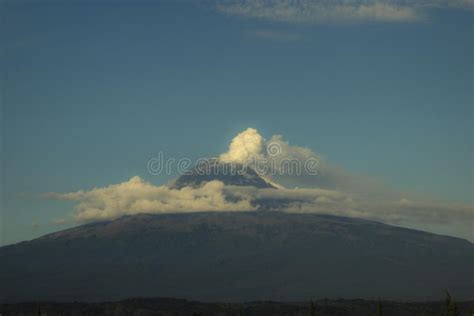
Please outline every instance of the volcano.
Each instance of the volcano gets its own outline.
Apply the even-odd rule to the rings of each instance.
[[[184,187],[198,187],[209,181],[217,180],[222,182],[226,185],[241,186],[250,186],[258,188],[265,188],[278,189],[282,187],[269,179],[265,176],[259,173],[253,168],[247,165],[234,163],[223,163],[216,159],[208,159],[199,163],[191,170],[182,175],[173,183],[172,187],[176,189],[180,189]]]
[[[314,298],[378,298],[404,300],[438,300],[446,289],[460,299],[474,299],[474,244],[466,240],[397,227],[367,220],[326,215],[288,213],[284,211],[285,202],[280,199],[253,200],[257,211],[180,213],[176,214],[141,214],[88,224],[46,235],[37,239],[0,248],[0,302],[11,302],[47,300],[52,301],[105,301],[125,299],[133,297],[171,297],[206,301],[303,300]],[[247,166],[221,163],[213,160],[198,165],[175,181],[172,188],[199,187],[209,181],[220,180],[232,190],[236,186],[248,186],[268,190],[277,190],[282,187]]]
[[[126,216],[115,220],[88,224],[47,235],[37,239],[0,248],[0,301],[7,302],[39,300],[60,301],[105,301],[136,297],[174,297],[208,301],[293,300],[307,300],[313,298],[375,298],[413,300],[440,299],[447,288],[457,299],[473,299],[474,244],[462,239],[437,235],[360,219],[311,214],[292,214],[276,211],[255,212],[214,212]]]

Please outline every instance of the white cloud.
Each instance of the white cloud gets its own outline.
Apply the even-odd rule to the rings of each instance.
[[[401,199],[397,200],[385,199],[368,199],[357,194],[351,194],[338,191],[314,188],[310,189],[283,189],[279,190],[267,189],[259,189],[251,187],[226,187],[225,191],[230,195],[239,196],[244,200],[253,201],[281,200],[282,206],[279,210],[291,212],[319,213],[364,218],[394,224],[432,223],[437,224],[456,222],[461,223],[465,221],[470,224],[474,224],[474,207],[470,205],[444,203],[435,201]]]
[[[256,209],[246,201],[231,202],[227,201],[223,193],[223,183],[216,181],[209,182],[199,188],[186,187],[179,190],[173,190],[166,186],[156,186],[142,180],[139,176],[134,176],[129,181],[100,188],[95,188],[89,191],[80,191],[68,193],[47,193],[46,197],[54,199],[76,201],[75,216],[76,220],[85,221],[116,218],[125,215],[130,215],[142,213],[161,213],[207,211],[251,210]]]
[[[466,9],[470,9],[474,8],[474,0],[421,0],[415,1],[405,0],[406,2],[411,3],[414,5],[418,4],[418,5],[422,6],[431,7],[437,7],[441,8],[446,7],[450,7]]]
[[[371,20],[376,21],[388,21],[392,22],[403,21],[412,21],[420,18],[419,13],[412,7],[399,5],[384,1],[339,1],[335,0],[327,1],[300,0],[295,1],[285,0],[275,0],[271,1],[261,0],[252,1],[248,0],[234,1],[223,4],[218,4],[217,9],[226,14],[251,18],[256,18],[275,21],[295,23],[315,23],[338,22],[351,22]]]
[[[163,213],[184,213],[204,211],[249,211],[256,210],[270,201],[272,206],[268,211],[281,211],[293,213],[306,213],[327,214],[362,218],[400,225],[407,225],[415,228],[431,224],[438,224],[447,225],[451,223],[472,227],[474,223],[474,208],[468,205],[450,204],[426,201],[415,201],[406,199],[394,200],[370,200],[355,194],[344,193],[335,190],[317,189],[259,189],[254,187],[232,186],[225,186],[222,182],[216,181],[208,182],[198,188],[185,187],[179,190],[170,188],[166,186],[156,186],[143,180],[136,175],[128,181],[101,188],[95,188],[89,191],[80,191],[68,193],[49,193],[45,195],[49,198],[76,202],[74,219],[79,222],[118,218],[124,215],[132,215],[142,213],[158,214]],[[469,239],[473,236],[463,236]],[[59,222],[66,223],[66,219]]]
[[[474,1],[470,0],[370,0],[233,0],[235,1],[219,2],[216,6],[217,10],[225,14],[280,22],[314,24],[325,23],[356,22],[369,21],[392,22],[410,22],[419,20],[423,18],[429,8],[439,7],[474,8]]]

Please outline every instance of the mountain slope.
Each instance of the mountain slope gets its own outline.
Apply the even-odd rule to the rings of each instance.
[[[252,167],[246,165],[231,163],[222,163],[214,159],[209,159],[198,164],[190,171],[176,179],[172,187],[178,189],[188,186],[193,187],[197,187],[206,182],[217,180],[222,182],[226,185],[243,186],[252,186],[258,188],[281,188],[278,184],[274,183],[265,177],[257,173]]]
[[[281,212],[253,212],[201,213],[128,216],[112,221],[90,224],[51,234],[34,240],[0,248],[0,293],[2,301],[45,300],[109,300],[133,297],[165,296],[217,301],[235,301],[265,299],[282,300],[297,300],[318,297],[370,298],[375,297],[416,300],[440,298],[443,290],[448,289],[459,299],[473,298],[474,244],[462,239],[436,235],[364,220],[309,214],[289,214]]]

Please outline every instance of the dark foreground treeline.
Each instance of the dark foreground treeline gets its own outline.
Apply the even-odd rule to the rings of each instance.
[[[297,302],[287,303],[266,301],[243,303],[205,303],[180,299],[162,298],[136,299],[130,299],[114,302],[90,303],[33,303],[4,304],[0,306],[0,316],[17,315],[53,316],[82,315],[187,315],[191,316],[206,315],[233,315],[237,316],[244,315],[297,315],[320,316],[332,315],[343,316],[347,315],[404,316],[419,315],[434,316],[449,316],[474,315],[474,301],[456,303],[448,296],[444,302],[437,302],[407,303],[388,301],[351,300],[319,300],[312,302]]]

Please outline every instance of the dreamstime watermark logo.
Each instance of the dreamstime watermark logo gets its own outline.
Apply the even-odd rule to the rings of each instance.
[[[280,144],[276,142],[272,142],[268,144],[266,149],[269,156],[274,157],[281,155],[282,152],[282,148]]]
[[[178,159],[174,158],[165,158],[164,152],[160,151],[156,156],[149,159],[146,165],[148,173],[152,175],[171,175],[176,173],[180,175],[234,175],[238,174],[242,175],[246,173],[251,169],[262,175],[279,176],[296,176],[307,175],[314,176],[318,174],[318,168],[319,162],[317,158],[313,157],[309,157],[304,159],[287,156],[283,153],[283,149],[280,143],[276,142],[270,142],[266,147],[266,154],[254,155],[244,162],[224,161],[218,158],[200,158],[194,161],[190,158],[184,157]]]

